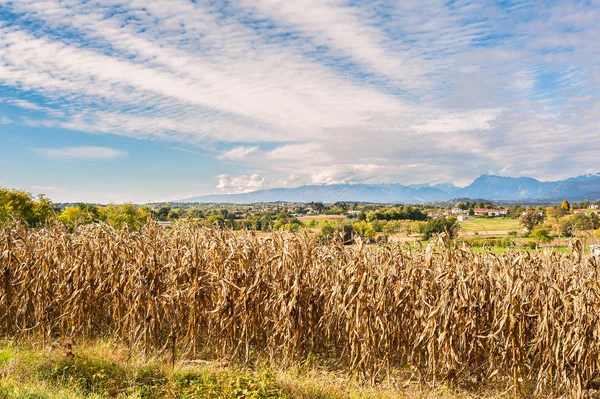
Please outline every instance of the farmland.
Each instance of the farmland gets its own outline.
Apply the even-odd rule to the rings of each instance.
[[[3,271],[0,284],[0,334],[5,338],[47,346],[60,342],[93,342],[106,339],[124,350],[128,357],[152,359],[158,357],[174,367],[182,362],[212,362],[249,367],[260,363],[277,370],[290,370],[309,361],[372,387],[393,379],[400,384],[475,390],[493,386],[515,395],[583,395],[598,383],[600,340],[599,284],[597,278],[598,260],[585,255],[581,243],[575,240],[569,253],[532,253],[507,250],[502,256],[456,248],[443,235],[422,249],[403,245],[345,245],[335,241],[323,244],[305,235],[258,237],[226,230],[180,225],[168,230],[151,223],[136,231],[99,224],[84,225],[72,232],[59,225],[35,229],[16,224],[0,228],[0,267]]]
[[[347,217],[344,215],[314,215],[312,216],[303,216],[298,218],[298,220],[304,223],[308,223],[311,221],[338,220],[343,220]]]
[[[512,231],[519,231],[523,229],[519,222],[519,219],[513,218],[478,218],[476,219],[472,219],[459,222],[461,227],[465,232],[470,233],[486,234],[505,235]]]

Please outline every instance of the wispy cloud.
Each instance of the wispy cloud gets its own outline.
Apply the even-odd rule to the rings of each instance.
[[[312,162],[320,162],[329,161],[330,159],[326,152],[324,152],[321,145],[310,143],[306,143],[304,144],[289,144],[278,147],[266,153],[266,158],[273,160],[302,162],[306,162],[309,160]]]
[[[349,6],[340,1],[305,0],[301,2],[292,2],[284,0],[244,0],[240,3],[263,16],[268,17],[283,30],[297,31],[299,35],[305,36],[316,46],[326,46],[335,55],[346,56],[353,62],[373,73],[382,74],[388,78],[398,82],[403,88],[412,89],[421,87],[428,82],[425,77],[430,70],[420,54],[414,51],[401,40],[397,41],[390,40],[377,26],[380,22],[376,17],[365,12],[359,7]]]
[[[34,150],[47,159],[58,160],[75,160],[79,161],[108,160],[123,157],[129,154],[125,151],[106,147],[88,146],[82,146],[78,147],[46,148],[38,148]]]
[[[13,123],[15,122],[10,118],[4,115],[0,116],[0,124],[5,125],[7,125]]]
[[[6,102],[12,105],[14,105],[24,109],[32,110],[37,111],[45,110],[45,108],[26,100],[20,99],[8,99],[10,100],[6,100]]]
[[[220,159],[229,160],[241,160],[245,158],[260,148],[257,146],[247,147],[239,146],[225,152],[219,156]]]
[[[540,178],[558,177],[594,167],[596,159],[583,149],[599,148],[597,107],[600,100],[600,59],[596,46],[600,33],[600,6],[592,2],[552,1],[541,6],[528,1],[493,2],[489,0],[449,2],[441,0],[407,1],[284,0],[196,1],[181,0],[132,2],[123,0],[107,2],[46,0],[41,7],[37,0],[0,1],[0,11],[12,16],[0,26],[0,85],[26,95],[5,101],[36,116],[17,119],[28,125],[172,142],[176,148],[202,147],[214,154],[215,159],[239,166],[239,177],[219,177],[219,190],[240,190],[285,184],[372,181],[461,181],[491,169],[507,173],[536,169]],[[76,155],[44,155],[48,157],[76,159]],[[568,143],[567,137],[578,137],[578,145]],[[104,154],[94,159],[123,156]],[[559,168],[557,159],[568,159]]]

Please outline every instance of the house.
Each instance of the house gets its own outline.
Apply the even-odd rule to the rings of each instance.
[[[474,210],[474,214],[480,216],[504,216],[508,215],[508,209],[497,209],[479,208],[475,208]]]
[[[597,210],[595,209],[600,209],[600,205],[594,204],[592,204],[588,206],[588,209],[592,209]]]
[[[469,214],[461,214],[457,216],[457,220],[459,221],[463,221],[470,220],[469,216],[467,215]]]
[[[534,212],[538,215],[541,216],[543,216],[543,210],[531,210]],[[522,217],[523,216],[527,215],[530,211],[523,211],[522,213]]]
[[[458,208],[453,208],[451,211],[452,214],[455,215],[459,215],[464,213],[466,212],[462,209]]]
[[[588,208],[589,209],[577,209],[573,210],[573,213],[576,214],[590,214],[594,213],[596,214],[600,214],[600,210],[596,209],[592,209]]]

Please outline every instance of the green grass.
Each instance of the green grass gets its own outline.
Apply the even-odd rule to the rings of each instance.
[[[156,358],[147,362],[141,357],[128,358],[126,349],[101,341],[74,349],[75,357],[68,357],[61,347],[41,348],[34,344],[16,346],[0,340],[0,399],[107,399],[111,398],[128,399],[285,399],[366,399],[415,398],[449,399],[497,396],[504,389],[492,390],[482,386],[475,391],[468,388],[454,390],[442,384],[435,387],[421,387],[414,380],[410,382],[406,371],[389,381],[375,386],[364,385],[350,377],[327,368],[301,363],[294,368],[286,370],[272,370],[264,365],[249,369],[203,363],[177,363],[174,368],[168,363]]]
[[[478,232],[482,234],[486,232],[507,231],[521,231],[522,229],[518,219],[504,218],[477,218],[472,220],[462,221],[459,222],[460,226],[467,232]]]
[[[15,355],[13,350],[9,347],[5,348],[0,350],[0,367],[2,366],[10,360]]]

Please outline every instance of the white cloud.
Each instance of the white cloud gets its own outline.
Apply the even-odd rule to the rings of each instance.
[[[305,0],[298,2],[283,0],[242,0],[242,4],[267,16],[272,17],[275,23],[298,30],[319,45],[324,45],[341,54],[349,56],[354,61],[370,70],[384,75],[400,82],[403,87],[414,88],[422,86],[425,80],[424,75],[428,72],[427,67],[417,52],[411,52],[409,48],[395,45],[377,28],[369,25],[372,21],[364,20],[365,12],[359,8],[346,6],[340,1]]]
[[[497,118],[501,111],[496,109],[489,109],[487,110],[481,110],[464,113],[449,113],[435,117],[416,126],[417,131],[425,133],[434,133],[457,132],[475,130],[487,130],[492,128],[492,122]]]
[[[259,146],[248,147],[240,146],[232,149],[223,153],[223,154],[219,156],[220,159],[231,160],[241,160],[245,158],[252,153],[258,150]]]
[[[170,114],[184,110],[187,116],[199,107],[222,124],[236,123],[239,127],[228,130],[247,130],[247,126],[254,124],[261,127],[235,139],[260,140],[259,129],[266,139],[277,141],[282,129],[291,129],[297,135],[314,135],[319,126],[331,126],[333,121],[329,113],[344,114],[344,124],[359,123],[365,112],[356,112],[341,100],[362,95],[370,99],[370,108],[390,108],[389,102],[394,100],[374,90],[340,80],[326,68],[305,59],[295,51],[259,43],[259,54],[249,59],[231,59],[228,54],[218,54],[213,58],[174,49],[154,36],[141,34],[134,25],[119,29],[113,26],[121,21],[101,18],[101,14],[84,6],[80,7],[88,18],[65,18],[74,12],[56,4],[45,13],[25,2],[18,5],[27,10],[33,9],[54,24],[72,24],[74,28],[85,30],[91,37],[100,37],[126,53],[131,53],[141,62],[151,58],[153,63],[131,62],[128,57],[112,57],[81,47],[37,38],[25,32],[9,28],[1,29],[5,64],[0,70],[0,78],[13,85],[21,84],[43,92],[49,96],[77,96],[85,102],[90,97],[100,97],[102,101],[113,104],[124,103],[129,105],[126,117],[145,118],[136,108],[144,108],[148,102],[159,103],[164,110],[155,110],[152,119],[162,112]],[[228,52],[247,52],[246,46],[257,46],[250,40],[262,40],[246,28],[233,21],[229,21],[228,29],[246,31],[250,39],[240,42],[238,36],[219,38],[231,42]],[[165,9],[150,1],[145,8],[151,14],[145,23],[159,29],[164,22]],[[197,25],[192,16],[205,16],[205,12],[198,6],[188,11],[191,16],[181,15],[183,24],[190,24],[190,31]],[[206,23],[214,28],[213,35],[224,34],[223,29],[210,16]],[[195,122],[195,132],[202,133],[206,118],[202,115]],[[221,132],[209,126],[213,138],[226,139]],[[321,88],[335,84],[336,94]],[[187,3],[173,2],[174,9]],[[301,131],[292,126],[303,124]],[[178,117],[170,125],[179,125]],[[300,96],[307,96],[311,101],[305,101]],[[170,134],[177,134],[177,130],[170,130]],[[108,126],[105,130],[116,130]]]
[[[289,187],[293,187],[303,185],[305,182],[299,176],[292,174],[286,177],[286,179],[278,181],[276,185],[276,186]]]
[[[518,91],[529,93],[533,89],[536,82],[536,79],[533,73],[526,71],[522,70],[513,74],[514,80],[512,84],[514,88]]]
[[[278,147],[266,154],[266,157],[273,160],[288,161],[296,161],[305,162],[309,161],[314,162],[320,162],[327,161],[331,158],[323,151],[323,148],[319,145],[311,143],[307,143],[303,144],[291,144]]]
[[[216,187],[218,189],[218,193],[222,194],[224,193],[231,194],[244,193],[258,190],[282,187],[296,187],[311,183],[311,181],[292,174],[280,179],[277,178],[265,177],[258,174],[232,176],[227,174],[223,174],[216,176],[218,183]],[[191,197],[194,195],[190,195],[187,197]]]
[[[190,148],[178,147],[173,147],[172,149],[177,151],[192,154],[199,154],[199,152],[195,150]]]
[[[90,146],[81,146],[79,147],[45,148],[38,148],[34,150],[47,159],[58,160],[75,160],[79,161],[94,160],[108,160],[123,157],[129,154],[125,151],[106,147]]]
[[[5,101],[8,103],[19,107],[25,109],[38,111],[45,110],[46,108],[22,99],[12,99]]]
[[[248,175],[232,176],[226,174],[217,175],[218,183],[217,188],[223,192],[232,193],[240,193],[254,191],[263,188],[263,184],[265,183],[265,179],[257,174]]]
[[[380,165],[372,164],[355,164],[357,165],[353,165],[353,168],[361,172],[371,173],[381,168],[381,166]]]
[[[212,151],[215,157],[237,167],[245,175],[219,179],[220,190],[244,190],[299,183],[461,181],[488,170],[537,171],[540,178],[592,169],[597,162],[591,149],[599,147],[600,61],[595,43],[600,39],[599,10],[583,2],[561,3],[539,7],[503,7],[495,2],[447,2],[442,0],[349,2],[344,0],[303,1],[251,0],[230,3],[178,0],[160,0],[62,1],[0,1],[1,6],[20,16],[15,20],[0,26],[0,84],[43,99],[39,104],[20,98],[7,100],[14,105],[47,114],[45,120],[22,119],[17,123],[172,142],[177,148],[200,147]]]

